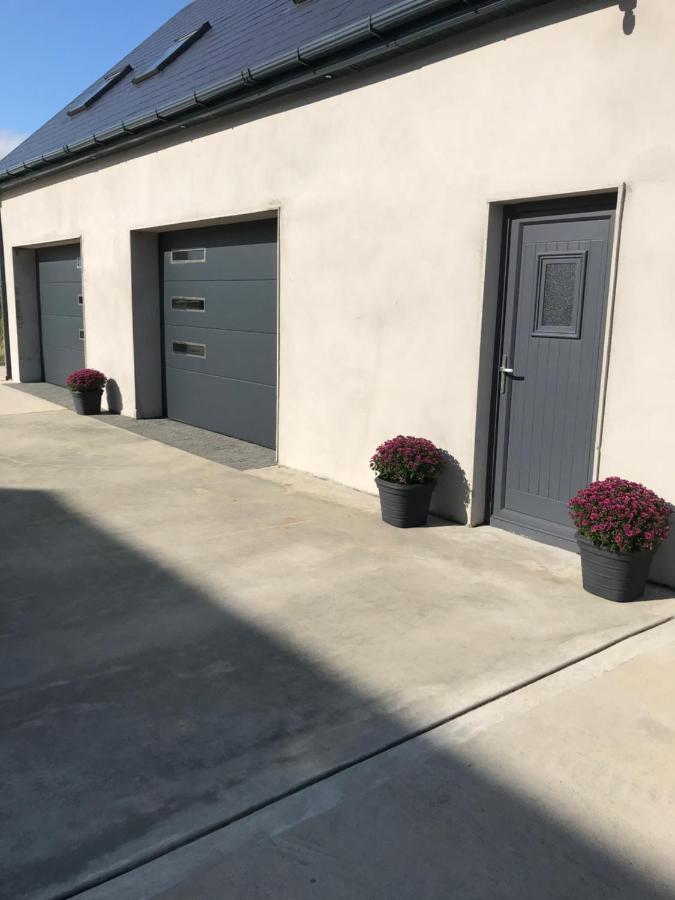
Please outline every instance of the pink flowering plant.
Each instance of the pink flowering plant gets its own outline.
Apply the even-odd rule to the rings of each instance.
[[[668,536],[670,528],[671,505],[641,484],[616,477],[609,477],[603,480],[592,483],[577,493],[569,502],[570,514],[579,533],[593,544],[614,552],[625,553],[655,550]]]
[[[382,480],[402,484],[411,484],[422,483],[436,480],[445,461],[445,454],[428,439],[399,435],[379,445],[370,461],[370,467]]]
[[[101,372],[94,369],[84,368],[73,372],[66,378],[66,387],[73,392],[90,392],[102,390],[107,382],[106,376]]]

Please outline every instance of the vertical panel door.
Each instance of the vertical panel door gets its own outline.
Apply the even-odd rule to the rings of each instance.
[[[572,545],[574,536],[567,508],[567,500],[592,478],[613,223],[612,210],[515,215],[509,222],[502,344],[499,363],[498,412],[494,484],[491,523],[561,545]]]

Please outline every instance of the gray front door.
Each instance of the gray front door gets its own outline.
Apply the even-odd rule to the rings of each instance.
[[[277,368],[277,220],[262,220],[170,233],[162,236],[163,291],[164,369],[166,414],[169,418],[271,448],[276,447]]]
[[[63,386],[67,377],[72,371],[83,368],[85,364],[82,285],[79,244],[39,249],[37,253],[37,261],[39,292],[40,326],[44,381]]]
[[[571,212],[524,211],[509,218],[502,343],[499,355],[497,426],[491,524],[564,546],[573,545],[573,532],[566,505],[571,496],[592,479],[613,222],[612,209],[599,209],[595,206]]]

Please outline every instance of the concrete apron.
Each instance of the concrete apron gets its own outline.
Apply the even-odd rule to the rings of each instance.
[[[447,526],[400,532],[380,523],[375,499],[276,470],[253,477],[65,411],[2,416],[0,449],[3,627],[0,658],[2,742],[0,776],[4,785],[1,864],[5,891],[16,900],[62,897],[144,862],[328,772],[355,761],[459,711],[661,620],[674,610],[673,600],[616,605],[582,593],[574,556],[494,530]],[[667,596],[651,587],[651,598]]]
[[[675,893],[675,838],[671,827],[675,805],[675,771],[671,763],[675,750],[671,690],[675,664],[675,625],[672,621],[623,642],[311,786],[184,847],[81,895],[82,900],[199,900],[286,898],[297,900],[409,900],[413,898],[591,900],[671,900]]]

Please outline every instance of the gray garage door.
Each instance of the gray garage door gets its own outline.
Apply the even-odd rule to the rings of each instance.
[[[79,244],[62,247],[45,248],[37,251],[40,315],[40,325],[44,381],[63,386],[69,373],[85,366],[82,287]]]
[[[166,414],[169,418],[271,448],[276,444],[277,306],[277,227],[274,219],[166,234],[162,236],[161,245],[163,268],[163,316]]]

